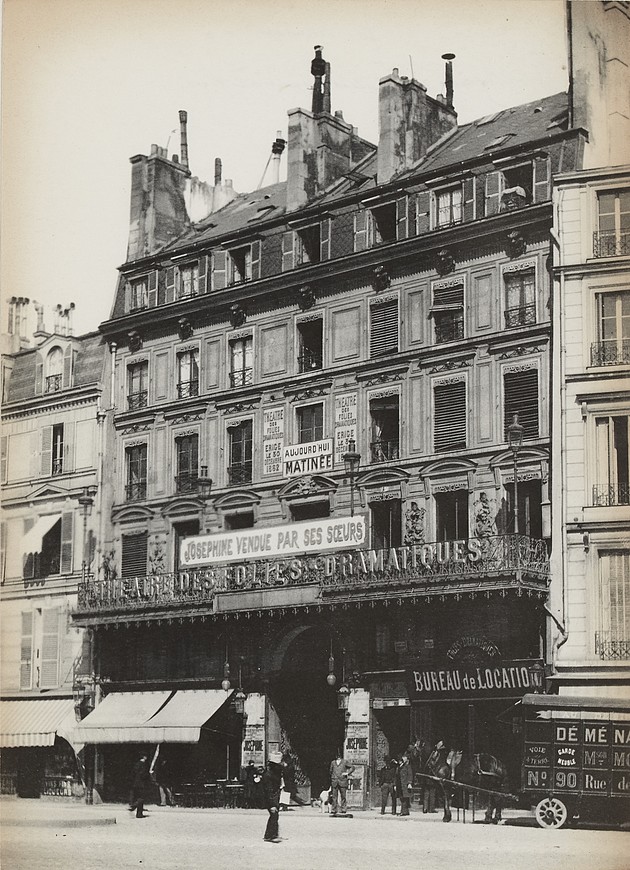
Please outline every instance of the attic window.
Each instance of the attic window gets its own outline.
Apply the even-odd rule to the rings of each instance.
[[[320,262],[321,241],[320,224],[317,223],[296,231],[296,259],[298,265],[303,265]]]
[[[511,138],[516,134],[513,133],[508,133],[494,139],[483,148],[486,151],[497,148],[506,143]]]
[[[503,110],[494,113],[483,117],[476,122],[476,126],[479,127],[484,125],[493,121],[500,116]]]
[[[392,242],[396,241],[396,203],[392,202],[382,206],[371,208],[372,219],[372,231],[373,235],[372,242],[373,245]]]
[[[503,179],[503,189],[500,210],[505,211],[520,207],[532,203],[533,176],[532,163],[526,163],[510,168],[503,169],[502,173]]]
[[[259,221],[266,217],[268,214],[274,210],[275,206],[268,205],[270,206],[264,206],[258,209],[256,214],[250,218],[249,218],[248,222],[254,222]]]

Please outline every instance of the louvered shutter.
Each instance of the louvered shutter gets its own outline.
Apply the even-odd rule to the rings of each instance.
[[[26,611],[21,613],[21,633],[20,656],[20,690],[26,690],[32,688],[32,665],[33,643],[33,619],[34,615],[32,611]]]
[[[438,286],[434,287],[433,292],[433,305],[438,306],[463,307],[464,301],[464,289],[463,283],[458,285],[442,287]]]
[[[320,261],[322,261],[330,259],[331,253],[331,218],[324,218],[320,224]]]
[[[394,299],[387,302],[371,306],[370,313],[370,356],[374,357],[398,351],[398,300]]]
[[[122,546],[121,577],[126,578],[138,576],[145,576],[147,572],[147,545],[148,535],[146,531],[141,533],[122,535]]]
[[[40,450],[40,455],[41,459],[40,466],[40,476],[48,476],[51,474],[52,466],[52,436],[53,426],[44,426],[41,431]]]
[[[361,251],[366,249],[368,245],[368,211],[363,209],[354,213],[354,251],[356,252]]]
[[[41,395],[43,391],[43,362],[39,353],[36,353],[35,362],[35,395]]]
[[[59,642],[60,612],[59,608],[44,609],[42,616],[42,635],[39,682],[40,688],[55,688],[58,684],[59,658]]]
[[[175,267],[171,266],[166,268],[165,286],[166,304],[170,303],[174,301],[175,297],[176,271]]]
[[[508,426],[512,424],[514,415],[518,413],[518,419],[524,430],[524,438],[538,438],[539,431],[538,370],[534,368],[521,371],[504,373],[504,437],[507,442]]]
[[[74,424],[70,423],[63,423],[63,472],[69,472],[74,470]]]
[[[295,238],[296,234],[292,231],[287,231],[282,234],[282,271],[284,272],[292,270],[295,265]]]
[[[251,245],[251,280],[257,280],[260,278],[261,270],[261,240],[256,240]]]
[[[72,386],[73,360],[73,349],[69,344],[65,349],[64,353],[63,370],[63,388],[68,388]]]
[[[429,191],[420,191],[416,197],[416,234],[420,235],[429,231],[430,227],[430,215],[431,199]]]
[[[0,521],[0,584],[3,584],[5,580],[6,570],[7,538],[7,525],[6,521]]]
[[[435,386],[434,391],[434,448],[436,452],[466,447],[466,386],[464,380]]]
[[[201,295],[206,293],[208,288],[207,276],[208,264],[208,256],[200,256],[198,264],[198,293]]]
[[[406,239],[408,235],[408,197],[404,196],[396,201],[396,234],[397,242]]]
[[[500,203],[500,198],[502,190],[502,173],[496,171],[486,174],[485,185],[485,217],[499,213]]]
[[[165,304],[166,298],[166,274],[168,270],[167,268],[163,268],[158,271],[158,281],[157,302],[158,306]]]
[[[463,222],[469,222],[475,220],[475,177],[465,178],[463,182]]]
[[[158,274],[157,270],[154,270],[148,274],[148,307],[157,307],[157,302]]]
[[[227,252],[222,250],[217,250],[212,252],[211,286],[213,291],[224,289],[227,285]]]
[[[71,573],[73,568],[72,560],[73,538],[73,513],[70,511],[62,513],[61,524],[61,541],[60,564],[60,573],[64,574]]]
[[[549,160],[548,156],[538,156],[534,161],[534,203],[544,202],[550,200],[549,183]]]
[[[7,479],[8,451],[8,436],[1,436],[0,441],[0,482],[5,483]]]
[[[124,286],[124,309],[125,313],[129,313],[131,310],[131,284],[128,280]]]
[[[29,579],[34,577],[36,572],[36,559],[39,565],[39,554],[31,553],[23,555],[23,579]],[[25,535],[33,527],[35,520],[30,518],[24,520],[23,530]]]

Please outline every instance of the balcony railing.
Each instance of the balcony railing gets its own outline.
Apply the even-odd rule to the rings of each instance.
[[[146,480],[126,484],[125,489],[125,493],[126,501],[137,501],[146,499],[147,489],[147,485]]]
[[[614,230],[598,232],[593,232],[593,257],[609,257],[630,255],[630,231],[624,231],[618,232]]]
[[[323,353],[304,349],[298,357],[299,373],[304,373],[313,370],[322,369],[322,354]]]
[[[198,378],[194,380],[179,382],[177,385],[178,398],[182,399],[185,398],[195,397],[199,395],[199,383]]]
[[[505,323],[506,327],[510,328],[520,326],[531,325],[536,323],[536,307],[534,303],[522,306],[507,309],[504,313]]]
[[[52,476],[58,475],[63,473],[63,457],[59,457],[52,460]]]
[[[630,504],[630,486],[626,481],[625,483],[609,484],[597,484],[593,486],[593,506],[617,506]]]
[[[62,389],[63,378],[61,374],[55,374],[46,377],[45,382],[45,392],[49,393],[58,391]]]
[[[630,638],[613,637],[610,633],[605,633],[595,632],[595,654],[602,660],[612,660],[617,661],[630,659]]]
[[[370,443],[371,455],[371,459],[373,463],[377,463],[391,461],[399,458],[399,440],[383,440],[382,439]]]
[[[253,369],[251,367],[230,372],[230,381],[232,387],[236,387],[250,385],[253,383]]]
[[[464,324],[461,318],[442,318],[435,321],[435,337],[436,343],[443,343],[463,339],[464,335]]]
[[[597,366],[630,364],[630,338],[626,339],[612,339],[594,343],[591,346],[591,366]]]
[[[247,462],[235,463],[228,467],[228,475],[229,485],[233,485],[252,482],[252,461]]]
[[[138,410],[147,406],[148,390],[144,390],[133,393],[129,393],[127,397],[128,410]]]
[[[198,475],[190,473],[186,473],[175,476],[176,493],[181,494],[197,492],[197,485]]]

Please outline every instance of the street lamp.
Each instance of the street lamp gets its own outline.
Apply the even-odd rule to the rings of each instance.
[[[328,662],[328,670],[329,672],[326,678],[327,683],[330,687],[334,687],[336,683],[336,676],[334,672],[335,668],[335,661],[333,653],[333,641],[331,635],[330,648],[330,654]]]
[[[199,495],[202,500],[207,500],[210,496],[213,481],[208,475],[208,466],[203,464],[200,468],[200,473],[196,480],[197,490]]]
[[[78,502],[81,506],[83,510],[83,536],[82,551],[83,555],[82,560],[82,582],[85,584],[87,572],[87,519],[93,505],[95,495],[97,490],[96,486],[83,487],[82,494],[78,497]]]
[[[518,414],[515,414],[511,425],[507,427],[508,440],[508,444],[513,456],[514,478],[514,531],[515,535],[519,535],[518,497],[518,455],[523,441],[524,427],[518,423]]]
[[[356,452],[356,444],[354,439],[350,439],[348,443],[348,451],[343,456],[344,466],[346,475],[350,477],[350,508],[351,516],[354,516],[354,487],[355,477],[359,467],[361,458],[360,453]]]

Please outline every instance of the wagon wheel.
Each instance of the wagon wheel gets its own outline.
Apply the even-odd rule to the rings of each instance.
[[[569,813],[566,804],[560,799],[556,797],[551,797],[541,800],[537,805],[535,811],[536,822],[543,828],[557,829],[562,827],[566,824]]]

